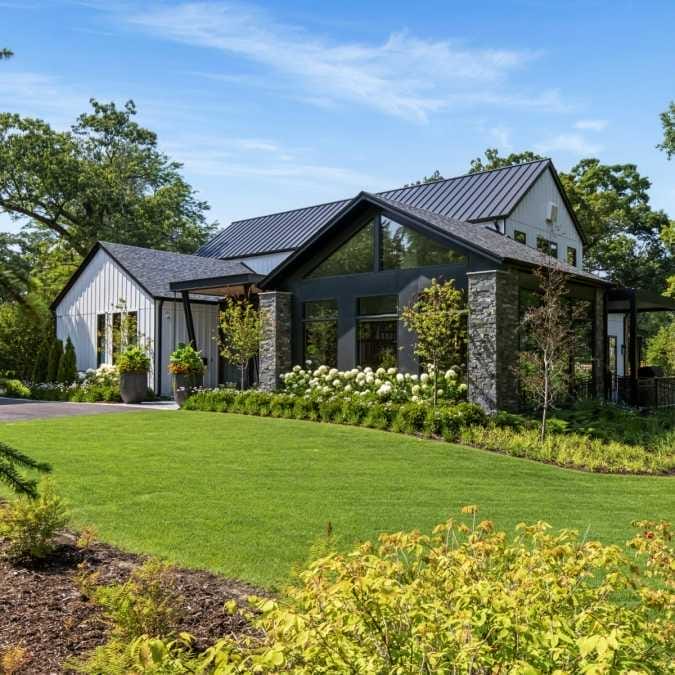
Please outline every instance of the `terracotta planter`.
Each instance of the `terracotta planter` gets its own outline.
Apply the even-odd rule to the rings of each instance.
[[[203,382],[203,374],[199,373],[197,374],[174,374],[173,379],[173,384],[174,400],[181,408],[187,399],[192,394],[194,390],[202,386]]]
[[[147,396],[147,372],[126,372],[120,374],[120,396],[125,404],[139,403],[145,400]]]

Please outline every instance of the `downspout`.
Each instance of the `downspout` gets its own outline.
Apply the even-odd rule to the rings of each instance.
[[[157,346],[155,360],[156,388],[155,393],[157,396],[161,396],[162,377],[161,373],[162,367],[162,358],[163,342],[162,338],[163,334],[163,309],[164,301],[162,298],[159,302],[156,325],[156,344]]]

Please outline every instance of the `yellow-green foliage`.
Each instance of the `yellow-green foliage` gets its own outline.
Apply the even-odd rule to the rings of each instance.
[[[65,527],[69,519],[64,500],[56,494],[52,480],[44,479],[41,484],[36,498],[22,496],[4,505],[0,511],[0,536],[8,540],[7,556],[14,558],[30,557],[37,559],[44,558],[54,550],[54,536]]]
[[[671,473],[675,470],[675,432],[664,433],[661,442],[654,441],[651,449],[646,449],[642,446],[615,441],[598,439],[575,433],[563,434],[547,434],[542,441],[538,432],[532,429],[514,429],[491,426],[481,427],[474,426],[461,429],[458,439],[460,443],[504,453],[510,455],[554,463],[561,466],[613,473],[648,473],[652,474]]]
[[[172,653],[174,643],[164,643],[159,640],[149,642],[143,649],[134,647],[134,640],[143,637],[170,639],[175,633],[184,609],[184,599],[177,593],[175,571],[171,566],[156,559],[150,559],[133,571],[129,579],[124,583],[108,585],[97,585],[99,576],[82,572],[76,576],[80,591],[103,609],[104,618],[110,627],[110,639],[80,660],[74,660],[67,664],[70,669],[92,675],[111,675],[115,673],[144,672],[172,672],[168,668],[155,671],[142,665],[148,660],[146,654]],[[162,645],[160,651],[150,644]]]
[[[16,398],[30,398],[30,389],[19,380],[15,379],[6,379],[0,378],[0,395]]]
[[[489,521],[476,523],[474,506],[463,509],[474,519],[470,527],[453,519],[436,527],[430,537],[416,532],[382,535],[378,547],[366,543],[347,555],[332,553],[313,562],[283,600],[259,600],[255,605],[260,615],[248,615],[260,634],[221,641],[203,654],[198,672],[233,673],[256,672],[335,673],[558,673],[673,672],[675,573],[670,526],[665,523],[637,522],[640,533],[625,549],[582,540],[571,530],[552,535],[547,524],[519,525],[513,538],[495,530]],[[158,669],[163,660],[173,668],[191,661],[188,652],[173,644],[162,649],[140,640],[133,648]]]

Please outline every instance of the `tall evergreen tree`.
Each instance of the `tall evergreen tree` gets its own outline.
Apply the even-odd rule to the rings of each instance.
[[[54,339],[51,345],[50,349],[48,362],[47,381],[50,382],[58,382],[58,377],[59,366],[63,353],[63,345],[62,341],[58,339]]]
[[[77,377],[77,370],[75,349],[69,336],[66,341],[65,348],[59,362],[57,377],[58,382],[66,384],[70,384],[76,381]]]
[[[48,381],[49,354],[51,343],[51,339],[44,339],[39,347],[34,364],[31,379],[33,383],[43,383]]]

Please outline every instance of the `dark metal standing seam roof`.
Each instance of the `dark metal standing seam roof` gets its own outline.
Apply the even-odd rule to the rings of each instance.
[[[466,175],[378,193],[381,197],[463,221],[474,222],[489,221],[508,217],[531,186],[552,163],[545,159],[484,172]],[[234,222],[199,249],[195,255],[225,259],[296,250],[305,243],[352,200],[343,200]]]

